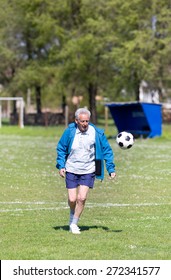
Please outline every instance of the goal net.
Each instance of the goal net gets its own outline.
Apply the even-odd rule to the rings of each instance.
[[[12,101],[16,101],[18,105],[19,109],[19,126],[22,128],[24,128],[24,101],[22,97],[0,97],[0,128],[2,125],[2,102],[5,101],[9,102]]]

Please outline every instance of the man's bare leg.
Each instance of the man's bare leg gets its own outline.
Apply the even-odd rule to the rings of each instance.
[[[80,230],[77,225],[77,224],[82,213],[84,209],[85,204],[89,190],[89,187],[88,187],[84,185],[80,185],[78,188],[78,192],[77,189],[68,189],[68,203],[70,207],[70,225],[71,225],[70,230],[74,233],[80,234]],[[73,227],[73,231],[71,228],[71,227]],[[73,214],[74,212],[74,216]],[[73,216],[73,220],[72,218]],[[72,219],[72,223],[71,221]]]

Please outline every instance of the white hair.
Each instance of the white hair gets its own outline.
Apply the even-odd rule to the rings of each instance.
[[[88,109],[84,108],[80,108],[76,110],[75,115],[75,119],[79,119],[79,115],[82,114],[87,114],[89,117],[90,119],[91,113]]]

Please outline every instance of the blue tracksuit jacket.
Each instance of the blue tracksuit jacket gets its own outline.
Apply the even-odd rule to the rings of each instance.
[[[89,125],[93,126],[95,130],[95,152],[96,174],[96,178],[99,179],[103,180],[104,176],[104,160],[106,164],[106,168],[109,174],[113,172],[115,172],[114,155],[110,145],[105,135],[103,130],[98,128],[94,125],[91,122]],[[77,125],[74,121],[74,123],[69,124],[68,128],[66,129],[65,130],[57,145],[57,157],[56,162],[57,162],[56,166],[58,169],[65,168],[65,164],[68,156],[70,154],[71,148],[74,138],[76,131]]]

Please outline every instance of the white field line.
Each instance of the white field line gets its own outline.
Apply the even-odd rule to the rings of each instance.
[[[53,204],[51,205],[57,204],[60,206],[56,207],[36,207],[30,208],[32,207],[27,208],[23,208],[7,209],[0,209],[0,213],[9,212],[19,212],[28,211],[47,210],[58,210],[67,209],[69,208],[65,202],[56,203],[52,202],[22,202],[19,201],[15,202],[0,202],[0,205],[13,205],[17,204],[24,205],[30,205],[28,206],[35,205],[46,205]],[[117,207],[141,207],[156,206],[171,205],[171,203],[149,203],[123,204],[104,203],[87,203],[86,206],[88,208],[93,208],[100,207],[104,208]]]
[[[10,205],[15,204],[31,205],[33,205],[37,204],[35,205],[50,204],[54,204],[54,202],[50,202],[38,201],[30,201],[26,202],[18,201],[11,201],[9,202],[0,202],[0,204],[7,204],[5,205],[10,204],[8,205],[12,204]],[[55,203],[62,204],[67,204],[64,202],[57,202]]]
[[[53,207],[47,208],[49,207],[45,208],[47,207],[43,208],[24,208],[8,209],[0,209],[0,213],[15,212],[31,211],[46,210],[53,210],[53,211],[55,210],[68,209],[68,207]]]

